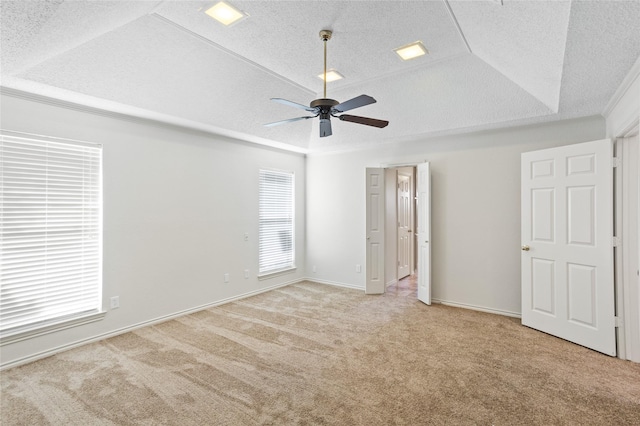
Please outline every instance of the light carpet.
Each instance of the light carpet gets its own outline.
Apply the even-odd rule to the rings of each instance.
[[[304,282],[110,338],[1,373],[1,425],[226,425],[289,424],[314,425],[418,425],[422,424],[515,425],[555,424],[640,425],[640,364],[621,361],[522,326],[517,319],[440,305],[427,306],[416,300],[414,289],[392,287],[384,296],[366,296],[360,291]]]

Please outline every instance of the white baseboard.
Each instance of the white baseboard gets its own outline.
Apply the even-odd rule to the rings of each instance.
[[[325,284],[340,287],[353,289],[360,290],[364,291],[366,289],[364,287],[358,286],[351,284],[337,282],[333,281],[325,280],[321,280],[313,278],[308,277],[303,279],[304,280],[321,284]]]
[[[206,309],[246,298],[272,290],[301,282],[306,281],[363,291],[365,287],[350,284],[326,280],[320,280],[307,277],[285,282],[220,300],[146,321],[98,335],[83,339],[8,362],[0,365],[0,371],[26,364],[41,359],[81,346],[91,343],[99,341],[122,334],[144,327],[153,325],[167,321]],[[490,313],[512,317],[521,318],[521,314],[519,313],[454,302],[434,298],[431,302],[451,306],[475,310]]]
[[[133,331],[140,328],[157,324],[203,310],[253,296],[262,293],[275,289],[307,280],[308,279],[301,278],[267,287],[220,300],[153,319],[87,338],[66,344],[44,351],[11,361],[6,363],[0,364],[0,371],[26,364],[41,359],[81,346]]]
[[[395,285],[399,282],[398,281],[397,279],[394,279],[390,281],[385,284],[385,288],[390,286]]]
[[[440,299],[432,298],[432,302],[449,306],[462,308],[484,312],[506,316],[517,318],[521,318],[521,313],[514,312],[490,308],[462,303],[447,301]]]

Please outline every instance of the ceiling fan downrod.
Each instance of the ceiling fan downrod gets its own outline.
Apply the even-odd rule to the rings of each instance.
[[[327,97],[326,93],[327,75],[327,41],[331,39],[332,33],[332,31],[328,30],[321,30],[319,34],[320,34],[320,37],[323,42],[324,46],[324,75],[323,79],[324,83],[324,96],[322,97],[326,98]]]

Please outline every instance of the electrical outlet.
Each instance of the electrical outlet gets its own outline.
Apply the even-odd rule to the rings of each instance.
[[[110,308],[112,309],[116,309],[120,307],[119,300],[119,296],[114,296],[110,298]]]
[[[247,279],[249,278],[249,269],[245,269],[244,272],[244,278]]]
[[[225,273],[224,276],[224,283],[228,283],[230,279],[230,277],[229,273]]]
[[[249,235],[248,233],[244,233],[244,241],[249,241]]]
[[[361,266],[360,264],[356,264],[356,271],[357,273],[361,273]]]
[[[317,273],[317,269],[315,265],[312,267],[312,272],[315,273]]]

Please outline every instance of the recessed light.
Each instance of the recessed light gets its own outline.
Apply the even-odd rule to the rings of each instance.
[[[337,71],[333,69],[331,69],[326,71],[326,80],[327,82],[331,82],[342,79],[345,77],[342,75]],[[321,73],[317,75],[322,81],[324,78],[324,73]]]
[[[220,1],[210,8],[204,11],[206,14],[215,19],[219,22],[226,26],[228,26],[241,20],[247,17],[247,15],[223,1]]]
[[[408,60],[424,55],[429,52],[422,43],[420,40],[415,42],[395,49],[394,50],[404,61]]]

